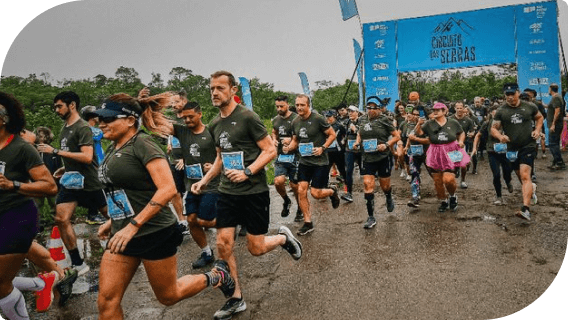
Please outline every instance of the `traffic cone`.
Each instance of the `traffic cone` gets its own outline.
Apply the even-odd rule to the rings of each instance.
[[[61,239],[60,233],[58,227],[54,225],[51,235],[50,239],[47,244],[47,249],[48,249],[53,260],[63,269],[67,268],[71,266],[70,259],[66,256],[64,245]]]

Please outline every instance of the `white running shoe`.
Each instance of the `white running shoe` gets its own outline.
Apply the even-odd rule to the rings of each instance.
[[[537,186],[534,182],[533,184],[532,182],[533,192],[531,200],[532,204],[535,205],[537,204],[538,200],[536,193]]]

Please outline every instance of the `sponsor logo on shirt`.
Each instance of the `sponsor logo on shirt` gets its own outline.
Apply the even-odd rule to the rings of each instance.
[[[195,143],[190,146],[190,154],[194,157],[200,157],[199,146],[199,145]]]
[[[516,113],[511,116],[511,123],[514,124],[521,124],[523,122],[523,118],[521,114]]]
[[[230,136],[229,133],[225,132],[222,132],[219,138],[220,145],[222,149],[232,149],[232,145],[229,141]]]
[[[307,132],[306,128],[301,128],[299,132],[299,137],[302,138],[308,138]]]
[[[440,132],[438,135],[438,140],[441,141],[447,141],[449,140],[448,135],[446,132]]]
[[[364,127],[364,130],[367,131],[372,131],[372,128],[370,123],[366,123]]]
[[[67,144],[67,138],[63,138],[61,141],[61,147],[60,149],[64,151],[69,151],[69,149],[66,144]]]

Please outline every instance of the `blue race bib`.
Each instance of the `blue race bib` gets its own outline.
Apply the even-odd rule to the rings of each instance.
[[[518,151],[507,151],[506,154],[506,158],[511,162],[515,162],[517,160],[518,156]]]
[[[498,153],[506,153],[507,151],[507,144],[505,143],[495,143],[493,146],[495,152]]]
[[[415,156],[420,156],[424,154],[424,150],[423,145],[410,145],[410,149],[408,151],[408,155]]]
[[[107,210],[109,215],[112,220],[121,220],[132,217],[135,215],[131,205],[125,192],[121,189],[116,191],[106,193]]]
[[[84,176],[82,176],[79,172],[75,171],[71,171],[69,172],[65,172],[61,178],[60,180],[60,184],[67,189],[78,190],[82,190],[84,187]]]
[[[243,151],[238,151],[236,152],[223,152],[221,153],[223,165],[225,169],[245,170],[244,160],[244,156]]]
[[[302,157],[312,156],[313,154],[313,143],[311,142],[309,143],[300,143],[299,146],[299,152]]]
[[[456,150],[457,151],[452,151],[447,153],[447,154],[451,161],[455,163],[460,162],[463,160],[463,155],[460,151]]]
[[[294,158],[295,158],[293,154],[280,154],[277,159],[277,162],[282,163],[294,163]]]
[[[189,179],[199,180],[203,178],[203,171],[201,165],[202,164],[196,164],[192,165],[186,165],[185,168],[186,177]]]
[[[366,139],[362,141],[362,143],[364,152],[365,152],[369,153],[378,151],[377,149],[378,145],[377,143],[377,139]]]

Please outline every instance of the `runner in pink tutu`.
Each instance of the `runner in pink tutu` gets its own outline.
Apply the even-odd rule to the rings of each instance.
[[[417,135],[425,134],[431,143],[426,153],[426,165],[432,173],[438,198],[442,201],[438,210],[440,212],[445,212],[448,208],[455,212],[458,206],[456,193],[456,187],[455,170],[465,166],[469,163],[470,159],[464,149],[465,134],[461,126],[455,119],[447,118],[446,115],[448,109],[446,105],[442,103],[436,103],[433,107],[431,120],[425,121],[420,119],[415,130]],[[446,189],[449,195],[449,200],[446,196]]]

